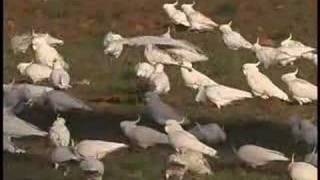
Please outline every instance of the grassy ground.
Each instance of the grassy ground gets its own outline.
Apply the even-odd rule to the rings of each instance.
[[[164,1],[137,0],[133,2],[114,0],[93,0],[89,1],[69,0],[49,0],[45,3],[40,0],[21,1],[17,0],[4,1],[5,13],[4,21],[5,25],[4,81],[8,82],[13,78],[22,79],[16,69],[17,62],[28,61],[32,58],[32,53],[13,55],[8,39],[14,34],[29,31],[33,28],[38,32],[48,32],[54,36],[63,39],[65,44],[57,49],[71,66],[70,73],[74,82],[85,78],[91,80],[91,86],[76,86],[68,92],[82,99],[87,100],[98,97],[119,96],[122,101],[118,104],[87,102],[97,109],[93,114],[72,112],[63,114],[69,122],[70,131],[76,140],[85,139],[101,139],[113,141],[128,142],[121,133],[118,122],[125,119],[135,119],[143,106],[141,102],[135,102],[136,83],[133,70],[134,64],[144,60],[142,49],[126,48],[119,59],[113,60],[103,54],[102,40],[106,32],[113,31],[128,36],[147,34],[160,34],[166,31],[168,20],[161,7]],[[165,69],[169,75],[172,89],[168,95],[163,96],[163,100],[185,113],[193,120],[201,123],[216,122],[224,125],[229,138],[227,144],[215,147],[222,153],[221,161],[209,160],[215,172],[213,177],[189,176],[185,179],[212,179],[227,180],[236,178],[247,180],[264,179],[269,180],[288,179],[286,171],[286,163],[273,163],[265,167],[254,170],[240,165],[230,151],[230,143],[237,147],[243,144],[252,143],[279,150],[290,156],[295,151],[298,155],[297,159],[302,159],[307,150],[303,144],[294,144],[286,121],[290,115],[296,113],[309,119],[317,109],[315,104],[300,106],[296,104],[288,104],[275,99],[265,101],[257,98],[238,102],[219,111],[216,107],[196,104],[194,100],[195,92],[184,87],[179,70],[175,67],[169,67]],[[300,1],[296,0],[259,0],[255,1],[235,0],[198,0],[196,8],[214,19],[218,23],[225,23],[232,19],[234,29],[241,32],[249,41],[255,42],[257,35],[266,43],[271,41],[275,46],[291,32],[294,38],[310,46],[316,46],[317,29],[316,24],[317,0]],[[195,68],[209,76],[219,83],[245,90],[250,90],[240,69],[243,63],[256,61],[254,54],[241,50],[236,52],[226,49],[223,43],[219,31],[208,33],[175,32],[172,36],[190,41],[202,48],[209,57],[209,61],[195,64]],[[123,150],[105,157],[105,172],[104,179],[161,179],[167,155],[173,151],[168,147],[160,146],[145,150]],[[46,159],[46,140],[37,139],[24,139],[17,142],[28,149],[32,155],[18,157],[4,153],[4,179],[27,179],[37,180],[64,179],[61,173],[54,171]],[[280,75],[299,67],[299,77],[316,84],[317,70],[311,62],[300,59],[296,65],[284,68],[275,66],[263,71],[282,89],[287,91],[287,87],[280,79]],[[36,108],[25,112],[20,116],[47,130],[54,118],[51,112]],[[81,175],[75,165],[71,174],[65,179],[80,179]],[[162,130],[150,122],[148,118],[143,118],[143,123]]]

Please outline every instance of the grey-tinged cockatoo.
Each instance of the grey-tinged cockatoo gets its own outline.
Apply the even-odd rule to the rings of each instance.
[[[222,143],[226,141],[227,137],[225,132],[223,128],[221,128],[218,124],[214,123],[210,123],[205,125],[202,125],[196,122],[196,126],[189,130],[188,131],[200,140],[208,144],[213,144]]]
[[[225,44],[229,49],[233,50],[237,50],[241,48],[250,49],[252,48],[252,44],[248,41],[239,33],[235,31],[233,31],[231,27],[232,21],[231,21],[227,24],[223,24],[219,26],[219,29],[222,33],[222,38]]]
[[[69,146],[70,140],[70,132],[66,126],[65,125],[65,119],[62,117],[60,117],[58,116],[50,128],[49,133],[49,137],[51,141],[52,144],[56,146]]]
[[[191,150],[199,152],[208,155],[212,157],[217,157],[217,151],[214,149],[206,145],[201,142],[193,135],[187,131],[184,130],[181,126],[178,121],[170,119],[166,121],[165,130],[168,135],[170,145],[178,152],[182,152],[184,150]]]
[[[82,160],[79,165],[81,170],[84,172],[87,178],[87,180],[102,180],[102,179],[104,172],[104,164],[102,162],[95,158],[86,158]]]
[[[166,121],[169,119],[174,119],[178,121],[183,121],[181,120],[186,119],[184,123],[188,123],[189,120],[188,120],[177,112],[174,108],[167,104],[162,101],[157,93],[153,92],[149,92],[145,93],[145,101],[146,103],[145,108],[145,112],[152,117],[152,119],[156,122],[161,125],[165,125]]]
[[[68,111],[74,109],[76,109],[88,111],[92,111],[92,108],[87,105],[81,100],[66,93],[66,92],[58,90],[53,90],[48,92],[47,92],[43,95],[35,100],[35,102],[41,104],[39,105],[44,105],[48,104],[53,111],[56,112],[63,112]]]
[[[318,131],[318,130],[317,126],[313,124],[308,120],[304,120],[300,121],[300,126],[301,134],[303,139],[308,145],[313,146],[317,146],[317,141],[318,135],[317,137]]]
[[[303,141],[306,143],[310,146],[316,146],[317,144],[317,126],[311,123],[311,120],[307,120],[303,119],[297,115],[294,115],[290,117],[290,123],[292,135],[294,136],[296,142]]]
[[[4,108],[3,111],[3,134],[12,137],[17,138],[27,136],[47,136],[48,133],[39,129],[39,128],[34,125],[23,120],[19,118],[13,113],[11,108]]]
[[[170,3],[166,3],[162,5],[163,10],[165,11],[172,23],[174,23],[176,25],[182,25],[188,27],[190,26],[190,24],[185,14],[180,10],[175,7],[178,5],[178,0],[177,1],[171,4]]]
[[[317,167],[318,163],[317,152],[317,146],[315,146],[312,152],[305,155],[305,157],[304,161],[309,163]]]
[[[6,151],[12,153],[22,154],[26,152],[24,149],[21,149],[15,146],[15,145],[12,141],[10,136],[4,135],[3,136],[3,151]]]
[[[111,142],[99,140],[83,140],[74,146],[74,151],[77,156],[77,157],[84,158],[88,158],[90,157],[100,159],[104,158],[107,154],[118,150],[123,148],[127,148],[128,146],[125,144],[121,143]]]
[[[218,84],[214,84],[216,85],[211,85],[203,86],[199,87],[198,92],[195,98],[196,103],[197,102],[205,102],[208,100],[213,103],[215,103],[219,110],[222,107],[232,103],[233,101],[237,101],[249,98],[253,98],[252,94],[249,92],[233,88]]]
[[[58,146],[53,149],[52,150],[50,156],[51,163],[53,163],[55,169],[58,169],[60,165],[64,170],[64,176],[66,176],[68,174],[69,170],[69,168],[67,164],[72,161],[80,161],[80,158],[74,154],[74,153],[70,147],[64,146]]]
[[[23,92],[29,94],[30,97],[33,98],[41,97],[45,92],[48,92],[54,89],[52,87],[37,85],[24,83],[18,84],[16,84],[13,82],[9,84],[4,84],[3,87],[4,93],[9,93],[7,92],[13,91],[13,88],[19,89]]]
[[[26,104],[32,105],[33,100],[40,97],[46,92],[53,90],[53,88],[45,86],[41,86],[23,83],[21,84],[14,84],[14,82],[11,82],[13,83],[3,85],[4,97],[4,106],[9,107],[14,107],[14,109],[15,113],[19,113],[22,111]]]
[[[191,63],[189,62],[183,62],[183,65],[189,68],[189,69],[186,68],[182,66],[180,69],[182,77],[186,86],[191,88],[193,89],[197,89],[202,86],[214,85],[218,84],[216,82],[204,74],[200,72],[193,68]]]
[[[48,66],[41,64],[34,63],[33,60],[32,62],[26,63],[20,63],[17,65],[17,69],[18,69],[21,75],[24,75],[30,78],[34,84],[35,83],[40,82],[49,78],[52,71],[52,69]]]
[[[55,60],[53,63],[53,69],[51,74],[50,75],[50,80],[54,87],[61,89],[67,89],[73,87],[70,84],[70,76],[67,71],[63,68],[60,62]]]
[[[181,7],[182,11],[186,14],[188,20],[191,26],[190,27],[191,30],[203,31],[210,30],[215,29],[213,28],[218,27],[218,24],[213,21],[209,18],[204,15],[200,12],[195,10],[193,7],[195,5],[195,1],[194,0],[192,4],[182,4]]]
[[[135,143],[139,146],[145,149],[149,147],[151,147],[157,144],[168,144],[168,136],[165,134],[148,127],[137,125],[137,124],[140,120],[140,115],[137,121],[123,121],[119,124],[123,132],[130,140],[130,141]]]
[[[146,62],[144,62],[136,64],[135,68],[136,74],[137,77],[148,78],[151,76],[154,71],[154,66]]]
[[[318,171],[317,168],[312,165],[308,163],[302,162],[294,162],[294,156],[293,154],[291,162],[288,166],[289,176],[290,176],[292,180],[317,180],[318,174],[317,176]]]
[[[243,74],[244,74],[253,94],[262,98],[263,99],[268,99],[271,97],[275,97],[281,100],[286,101],[290,101],[288,95],[278,87],[274,84],[272,82],[267,76],[260,72],[257,66],[262,62],[259,62],[255,64],[253,63],[245,63],[242,67]]]
[[[25,88],[22,86],[17,86],[13,84],[8,84],[10,85],[4,85],[3,89],[4,93],[3,103],[4,107],[8,107],[12,108],[13,111],[18,114],[19,113],[24,109],[25,105],[26,105],[32,101],[32,95],[29,89]]]
[[[258,146],[250,144],[246,144],[248,145],[244,145],[239,148],[238,151],[232,147],[234,151],[240,159],[240,160],[244,162],[253,168],[255,168],[258,166],[262,166],[272,161],[289,161],[289,159],[282,153],[278,151],[273,150]]]
[[[19,118],[12,112],[12,108],[3,108],[3,134],[5,142],[5,147],[9,150],[18,153],[25,153],[26,151],[22,149],[20,149],[14,146],[13,142],[11,141],[11,137],[16,138],[18,138],[28,136],[43,136],[41,137],[47,136],[48,133],[39,129],[38,127]]]
[[[164,70],[164,66],[161,64],[157,64],[156,63],[155,68],[154,72],[151,75],[149,79],[150,79],[151,84],[155,87],[153,91],[157,93],[158,94],[165,94],[169,92],[170,90],[170,82],[168,76],[165,72]]]
[[[314,85],[307,81],[300,78],[297,78],[298,69],[297,69],[293,72],[284,74],[281,76],[281,80],[286,83],[291,94],[293,98],[294,99],[301,105],[303,105],[305,103],[309,103],[313,101],[317,101],[317,94],[318,96],[317,90],[317,86]]]
[[[162,45],[172,47],[176,47],[188,49],[188,50],[197,52],[201,52],[200,48],[184,40],[173,39],[173,38],[166,36],[140,36],[128,38],[125,38],[118,34],[116,34],[112,32],[108,32],[105,37],[103,43],[106,48],[105,47],[104,53],[110,55],[114,56],[117,58],[120,56],[123,49],[123,45],[136,46],[147,46],[154,45],[158,46]]]
[[[168,158],[168,164],[176,164],[184,166],[188,171],[199,174],[212,174],[212,171],[210,166],[208,162],[201,152],[194,151],[190,150],[186,150],[179,153],[171,154]]]
[[[301,117],[300,117],[296,114],[294,115],[292,115],[289,119],[289,123],[292,135],[293,135],[295,142],[298,142],[302,140],[303,139],[302,136],[302,132],[300,123],[301,123],[300,121],[302,120]]]

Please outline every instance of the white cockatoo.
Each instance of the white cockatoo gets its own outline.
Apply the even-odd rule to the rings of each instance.
[[[169,3],[162,4],[164,5],[162,7],[166,13],[171,21],[176,25],[182,25],[188,27],[190,26],[190,24],[185,14],[180,10],[175,7],[178,5],[178,0],[175,2],[171,4]]]
[[[194,135],[195,136],[200,140],[208,144],[215,144],[223,142],[225,142],[227,138],[226,134],[223,128],[221,128],[218,124],[214,123],[210,123],[205,125],[202,125],[196,122],[196,126],[188,131]]]
[[[153,129],[145,126],[137,125],[137,124],[140,120],[140,115],[137,121],[123,121],[119,124],[124,134],[129,138],[131,142],[134,142],[139,146],[145,149],[149,147],[151,147],[157,144],[168,144],[168,137],[167,135]]]
[[[104,158],[107,154],[113,152],[122,148],[126,148],[129,147],[125,144],[121,143],[111,142],[99,140],[81,140],[74,148],[75,153],[78,157],[85,158],[91,157],[93,158],[100,159]]]
[[[214,149],[206,145],[201,142],[193,135],[187,131],[186,131],[181,127],[180,123],[175,120],[168,120],[166,121],[165,130],[168,135],[169,141],[169,142],[172,146],[177,152],[182,152],[185,148],[187,151],[187,149],[199,152],[208,155],[212,157],[216,157],[218,152]]]
[[[67,69],[69,68],[69,65],[65,62],[63,58],[52,45],[53,44],[48,43],[48,41],[46,37],[49,35],[47,34],[39,36],[33,32],[32,47],[35,52],[35,60],[40,63],[46,65],[50,67],[53,67],[54,60],[55,60],[59,61],[64,68]]]
[[[216,85],[217,83],[213,80],[204,74],[200,72],[193,68],[191,63],[189,62],[183,62],[183,65],[180,69],[182,77],[186,86],[191,88],[193,89],[197,89],[202,86],[212,85]],[[188,67],[189,69],[185,68]]]
[[[154,66],[153,66],[150,64],[146,62],[141,62],[143,63],[139,63],[135,66],[136,76],[138,77],[149,78],[154,71],[155,70]]]
[[[255,54],[258,60],[263,64],[265,68],[267,68],[272,65],[278,64],[282,62],[286,62],[286,61],[291,62],[291,60],[295,60],[296,58],[297,57],[293,57],[286,53],[283,53],[277,48],[265,46],[261,46],[259,43],[259,38],[257,38],[257,40],[255,44],[254,43],[251,49]],[[281,65],[285,65],[287,64],[283,64]],[[284,61],[282,60],[287,60],[285,61]]]
[[[253,94],[262,98],[263,99],[267,99],[271,97],[275,97],[282,100],[286,101],[290,101],[287,94],[279,88],[274,84],[272,82],[267,76],[260,72],[257,66],[262,62],[257,62],[259,63],[245,63],[242,67],[243,74],[244,74]]]
[[[312,165],[308,163],[302,162],[294,162],[294,156],[293,154],[291,162],[288,166],[289,176],[290,174],[291,179],[296,180],[317,180],[318,178],[317,174],[318,172],[317,168]]]
[[[169,65],[178,65],[179,63],[172,58],[166,51],[159,48],[154,45],[150,44],[145,47],[144,54],[148,62],[154,65],[159,63]]]
[[[248,145],[244,145],[239,148],[238,151],[233,148],[233,149],[237,155],[240,159],[242,161],[254,168],[255,168],[258,166],[262,166],[270,162],[271,161],[289,161],[289,159],[282,153],[278,151],[273,150],[258,146],[250,144],[246,144]]]
[[[233,88],[218,84],[215,85],[203,86],[198,89],[198,93],[195,98],[196,103],[197,102],[205,102],[208,100],[216,105],[219,109],[223,106],[230,104],[234,101],[236,101],[249,98],[253,98],[252,94],[249,92]]]
[[[31,79],[33,83],[36,83],[44,80],[49,78],[52,71],[52,69],[48,66],[41,64],[34,63],[33,60],[32,62],[26,63],[20,63],[17,65],[17,69],[18,69],[21,75],[23,75],[27,76]]]
[[[151,74],[150,79],[152,86],[153,84],[155,88],[154,91],[155,92],[159,94],[165,94],[169,92],[170,90],[170,84],[169,79],[167,75],[164,71],[164,66],[161,64],[157,64],[156,63],[154,72]]]
[[[239,33],[235,31],[233,31],[231,27],[232,21],[231,21],[227,24],[223,24],[219,26],[219,29],[222,33],[222,38],[225,44],[229,49],[233,50],[237,50],[241,48],[250,49],[252,48],[252,44],[248,41]]]
[[[317,56],[316,49],[311,47],[307,46],[300,42],[295,40],[292,40],[292,34],[290,33],[288,38],[282,41],[281,42],[281,46],[282,47],[278,48],[285,52],[292,55],[293,56],[301,57],[306,59],[313,60],[316,65],[317,63]]]
[[[293,72],[284,74],[281,76],[281,80],[287,84],[289,91],[294,99],[301,105],[302,105],[305,103],[309,103],[313,101],[317,101],[317,86],[316,86],[309,82],[300,78],[297,78],[296,76],[298,72],[298,69],[297,69]]]
[[[192,4],[182,4],[181,7],[182,10],[185,14],[191,26],[190,25],[190,30],[194,30],[201,31],[211,30],[218,26],[218,24],[213,21],[209,18],[204,15],[200,12],[195,10],[193,7],[195,5],[195,1],[194,0]]]
[[[58,147],[59,146],[69,146],[70,140],[70,133],[68,129],[65,125],[65,119],[61,117],[57,117],[50,128],[49,133],[49,137],[52,144]]]
[[[52,72],[50,76],[50,79],[54,87],[61,89],[67,89],[73,87],[70,84],[70,76],[67,71],[63,68],[60,62],[55,60],[53,64],[53,68]]]

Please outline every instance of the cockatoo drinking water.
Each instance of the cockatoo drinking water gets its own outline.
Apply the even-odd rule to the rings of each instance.
[[[169,142],[172,146],[177,152],[183,152],[184,149],[188,150],[187,149],[202,153],[208,155],[212,157],[217,157],[217,151],[214,149],[206,145],[201,142],[193,135],[187,131],[186,131],[181,127],[180,123],[175,120],[169,119],[171,120],[167,120],[165,127],[165,130],[168,135],[169,141]]]
[[[124,134],[129,138],[131,142],[134,142],[139,146],[145,149],[149,147],[151,147],[157,144],[168,144],[168,136],[151,128],[145,126],[137,125],[137,124],[140,120],[140,115],[137,121],[123,121],[119,124]]]

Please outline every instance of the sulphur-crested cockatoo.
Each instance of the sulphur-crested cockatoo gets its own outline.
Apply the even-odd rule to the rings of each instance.
[[[183,152],[183,150],[191,150],[202,153],[208,155],[212,157],[216,157],[218,152],[214,149],[206,145],[201,142],[193,135],[187,131],[186,131],[181,127],[180,123],[175,120],[171,119],[166,121],[165,130],[168,135],[169,141],[169,142],[174,149],[178,152]]]
[[[232,21],[231,21],[227,24],[223,24],[219,26],[219,29],[222,33],[222,38],[225,44],[229,49],[233,50],[237,50],[241,48],[250,49],[252,48],[252,44],[244,38],[241,34],[237,32],[232,30],[231,27]]]
[[[281,80],[286,83],[291,94],[293,98],[294,99],[301,105],[303,105],[305,103],[309,103],[317,100],[317,86],[314,85],[307,81],[300,78],[297,78],[296,76],[298,72],[298,69],[297,69],[293,72],[284,74],[281,76]]]
[[[242,66],[242,69],[243,73],[246,77],[247,82],[250,87],[253,94],[262,98],[263,99],[267,99],[271,97],[275,97],[282,100],[286,101],[290,101],[288,95],[278,87],[274,84],[272,82],[268,77],[260,72],[257,66],[261,63],[259,62],[255,64],[253,63],[247,63]]]
[[[190,27],[191,30],[203,31],[210,30],[215,29],[213,28],[218,27],[218,24],[213,21],[209,18],[204,15],[200,12],[195,10],[193,7],[195,5],[195,1],[194,0],[192,4],[182,4],[181,7],[182,11],[186,14],[188,20],[191,26]]]

